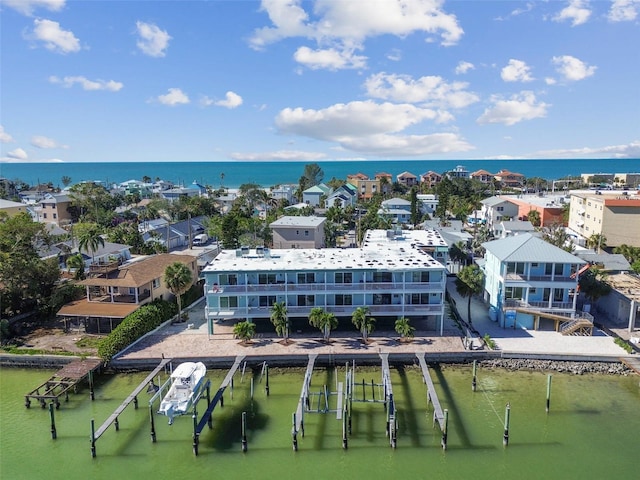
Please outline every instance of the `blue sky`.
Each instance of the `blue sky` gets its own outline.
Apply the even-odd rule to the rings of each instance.
[[[0,162],[44,162],[291,160],[547,158],[640,158],[640,0],[592,1],[584,0],[554,1],[320,0],[313,2],[291,0],[237,1],[128,1],[0,0]]]

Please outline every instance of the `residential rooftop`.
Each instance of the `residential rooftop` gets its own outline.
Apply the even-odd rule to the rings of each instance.
[[[291,249],[268,250],[263,248],[253,249],[223,250],[203,271],[275,271],[363,269],[404,270],[441,269],[445,267],[433,258],[426,250],[436,247],[446,248],[446,243],[438,232],[420,230],[399,232],[382,230],[371,230],[366,234],[361,248]]]

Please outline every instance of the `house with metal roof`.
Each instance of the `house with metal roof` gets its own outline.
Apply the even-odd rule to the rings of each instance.
[[[529,233],[522,234],[488,242],[482,244],[486,251],[482,266],[485,276],[484,299],[490,306],[490,316],[496,319],[502,327],[536,329],[540,327],[540,322],[545,319],[554,321],[557,331],[564,323],[576,318],[590,318],[580,314],[576,308],[579,276],[582,268],[587,264],[584,260]]]
[[[331,190],[327,185],[323,184],[319,184],[304,190],[303,195],[303,202],[309,205],[320,207],[324,206],[322,199],[323,196],[326,197],[330,194]]]
[[[492,233],[497,234],[496,230],[498,225],[505,219],[513,219],[518,218],[519,207],[515,204],[506,198],[497,196],[493,196],[488,198],[481,200],[480,216],[479,220],[487,225],[487,226]]]

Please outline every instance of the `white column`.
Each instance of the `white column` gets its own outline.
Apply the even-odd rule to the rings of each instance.
[[[630,307],[630,311],[628,329],[629,333],[632,333],[634,329],[637,312],[637,303],[635,300],[631,300]]]

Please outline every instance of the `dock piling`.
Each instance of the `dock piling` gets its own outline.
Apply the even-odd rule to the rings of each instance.
[[[444,427],[442,431],[441,443],[443,450],[447,450],[448,429],[448,409],[444,409]]]
[[[270,393],[269,378],[269,369],[268,364],[265,363],[265,372],[266,382],[265,386],[266,396],[268,397]]]
[[[246,428],[247,416],[246,411],[242,411],[242,452],[247,452],[247,441]]]
[[[95,399],[94,385],[93,378],[93,372],[91,369],[88,374],[88,379],[90,391],[90,398],[93,402]]]
[[[150,423],[150,431],[152,443],[156,443],[157,439],[156,437],[155,422],[154,418],[153,405],[149,405]]]
[[[54,440],[57,438],[57,433],[55,421],[54,407],[54,403],[50,403],[49,405],[49,409],[51,425],[51,435]]]
[[[552,376],[553,375],[549,374],[547,380],[547,384],[546,403],[546,412],[548,413],[550,409],[550,402],[551,388]]]
[[[473,367],[472,386],[472,391],[475,392],[477,387],[477,376],[476,378],[477,370],[477,362],[475,359],[473,362]]]
[[[296,425],[297,427],[296,413],[293,413],[292,420],[293,425],[292,430],[292,437],[293,449],[294,451],[298,451],[298,445],[297,434]]]
[[[96,458],[96,452],[95,425],[95,420],[91,418],[91,452],[92,458]]]
[[[505,421],[503,439],[503,444],[505,447],[508,446],[509,440],[509,433],[510,411],[510,403],[506,403],[505,414]]]
[[[193,436],[193,442],[192,446],[193,448],[193,452],[195,456],[198,456],[199,438],[199,436],[197,432],[198,420],[197,412],[195,408],[194,407],[194,412],[192,416],[193,422],[193,427],[194,431]]]

